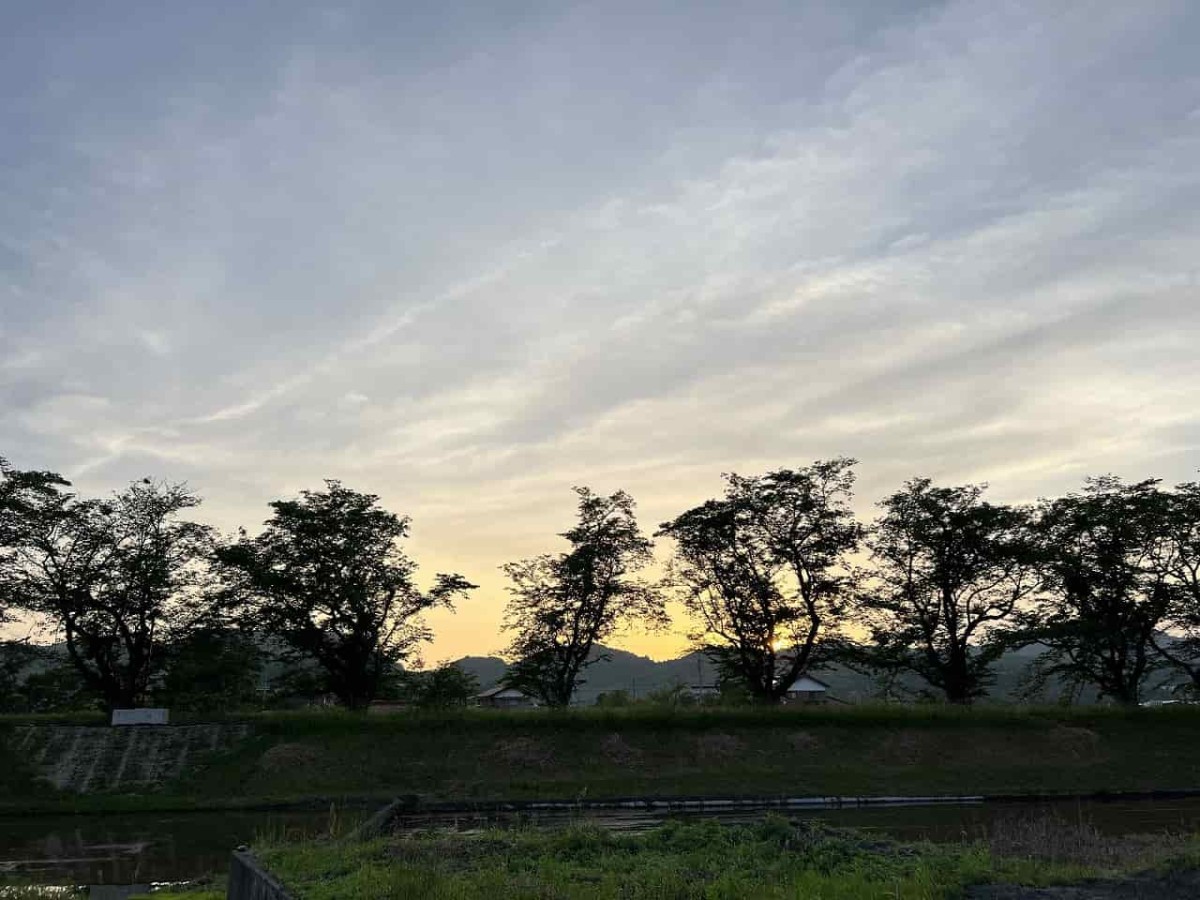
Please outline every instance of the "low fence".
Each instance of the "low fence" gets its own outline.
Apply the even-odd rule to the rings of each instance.
[[[249,851],[239,850],[234,852],[231,862],[226,900],[293,900],[292,896],[255,858]]]

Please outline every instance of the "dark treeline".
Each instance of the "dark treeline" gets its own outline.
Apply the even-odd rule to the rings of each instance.
[[[635,501],[623,491],[605,497],[577,487],[577,524],[561,534],[566,549],[502,566],[509,582],[507,683],[553,706],[567,706],[607,639],[624,627],[666,628],[668,600],[681,601],[696,629],[690,639],[715,662],[727,693],[776,704],[799,676],[838,664],[876,676],[884,693],[904,675],[917,678],[924,697],[965,704],[987,696],[1001,655],[1022,646],[1041,649],[1027,677],[1031,695],[1051,678],[1074,689],[1093,688],[1110,702],[1134,705],[1148,687],[1166,684],[1200,695],[1200,485],[1089,478],[1078,492],[1026,506],[991,503],[983,485],[940,486],[918,477],[881,501],[874,522],[859,522],[851,509],[855,460],[840,458],[754,476],[726,475],[724,492],[661,524],[654,536],[670,540],[664,576],[650,579],[655,545],[637,523]],[[422,672],[417,648],[432,636],[422,614],[460,602],[476,587],[459,574],[436,574],[427,590],[417,586],[417,565],[402,549],[411,521],[381,507],[378,498],[327,480],[323,489],[275,501],[260,533],[226,538],[187,517],[201,500],[183,485],[142,480],[105,499],[80,497],[56,472],[15,469],[0,458],[0,625],[19,617],[39,623],[52,643],[10,641],[0,647],[0,698],[7,710],[26,711],[164,703],[192,710],[220,710],[327,696],[355,711],[382,697],[427,706],[464,704],[479,686],[452,665]]]

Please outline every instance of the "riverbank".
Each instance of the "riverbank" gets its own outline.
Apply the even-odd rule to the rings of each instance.
[[[1087,897],[1151,896],[1122,891],[1152,890],[1159,900],[1191,898],[1200,884],[1200,842],[1192,835],[1106,837],[1087,827],[1051,819],[1014,822],[954,844],[904,843],[852,830],[834,829],[820,823],[773,817],[752,825],[671,822],[640,834],[618,834],[583,824],[558,830],[498,829],[472,834],[431,833],[380,838],[364,842],[312,841],[255,848],[262,862],[295,897],[340,900],[371,896],[400,896],[433,900],[543,896],[597,899],[643,897],[820,897],[829,900],[863,900],[885,896],[899,900],[932,900],[954,896],[1024,898],[1047,886],[1087,884]]]
[[[889,706],[879,707],[784,709],[655,709],[486,712],[355,716],[339,713],[267,714],[208,724],[219,738],[210,748],[192,746],[184,766],[159,766],[160,779],[131,785],[106,780],[97,762],[86,791],[56,789],[48,775],[65,764],[53,754],[88,744],[76,734],[70,741],[28,737],[28,729],[83,728],[83,723],[0,721],[0,813],[297,807],[352,802],[371,803],[409,795],[428,804],[485,804],[512,801],[591,801],[635,797],[801,797],[915,795],[1047,795],[1168,791],[1200,788],[1199,709],[1183,707],[1130,710],[996,707],[973,709]],[[51,747],[40,759],[21,748]],[[74,759],[74,767],[87,771],[89,759]],[[96,725],[97,741],[114,731]]]
[[[908,820],[885,824],[769,814],[742,821],[707,817],[666,820],[641,829],[585,816],[558,823],[427,826],[413,830],[407,822],[396,831],[366,839],[345,819],[274,825],[213,841],[201,822],[193,822],[190,837],[172,833],[170,817],[138,839],[148,846],[122,864],[91,870],[76,856],[95,850],[113,854],[112,837],[132,838],[140,830],[134,826],[124,835],[97,834],[98,846],[52,844],[72,857],[34,871],[0,874],[0,894],[30,898],[65,896],[60,888],[34,889],[31,877],[48,884],[173,882],[196,900],[220,897],[232,847],[247,843],[299,900],[381,896],[441,898],[556,896],[565,898],[658,897],[820,896],[829,900],[975,898],[1030,900],[1037,897],[1180,900],[1200,893],[1200,845],[1197,816],[1171,822],[1164,809],[1153,822],[1135,816],[1098,817],[1099,809],[1053,809],[1031,805],[923,833]],[[196,837],[209,838],[210,853],[196,856]],[[1043,888],[1074,893],[1039,893]]]

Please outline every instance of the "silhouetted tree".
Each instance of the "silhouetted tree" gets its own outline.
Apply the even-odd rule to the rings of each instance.
[[[42,508],[60,499],[60,489],[70,485],[60,474],[46,471],[26,471],[14,469],[6,458],[0,456],[0,578],[15,578],[18,571],[33,564],[26,556],[28,552],[26,546],[31,538],[35,520]],[[7,593],[0,587],[0,626],[10,621],[14,610],[10,607],[20,602],[19,596]]]
[[[568,706],[585,668],[605,655],[592,655],[593,648],[623,625],[637,623],[654,627],[666,624],[662,595],[654,588],[632,577],[652,561],[652,544],[637,528],[634,500],[622,490],[603,498],[584,488],[574,488],[579,498],[577,526],[560,535],[569,541],[571,549],[558,555],[544,555],[503,566],[510,581],[511,598],[506,610],[505,629],[516,634],[506,652],[516,660],[503,680],[508,683],[552,706]]]
[[[855,460],[840,458],[796,470],[781,469],[759,477],[726,476],[725,497],[708,501],[663,524],[657,534],[673,538],[676,548],[668,579],[682,594],[683,605],[703,624],[703,630],[691,636],[718,666],[723,681],[738,682],[758,701],[779,702],[802,672],[820,668],[841,645],[840,632],[849,599],[847,559],[859,545],[863,530],[850,509]]]
[[[1039,526],[1044,548],[1046,595],[1038,606],[1030,635],[1049,649],[1037,665],[1034,689],[1051,677],[1065,678],[1069,683],[1094,685],[1102,696],[1125,705],[1138,704],[1145,681],[1156,668],[1155,634],[1166,621],[1178,588],[1161,562],[1169,552],[1165,546],[1170,505],[1155,479],[1127,485],[1113,475],[1087,479],[1083,492],[1042,503]]]
[[[469,706],[480,691],[479,681],[473,674],[466,672],[452,664],[446,663],[429,670],[405,670],[400,680],[399,697],[406,702],[420,708],[442,709]]]
[[[379,507],[377,495],[359,493],[328,479],[325,491],[302,491],[299,500],[278,500],[269,504],[274,511],[261,534],[251,539],[243,532],[239,540],[218,550],[230,595],[245,603],[244,621],[278,640],[296,656],[314,659],[323,670],[329,690],[349,709],[362,710],[377,695],[382,679],[420,643],[432,637],[420,614],[435,607],[452,608],[452,602],[476,587],[458,574],[437,574],[433,588],[424,593],[413,583],[417,565],[402,552],[397,543],[408,535],[409,520]]]
[[[297,660],[289,655],[287,659],[276,659],[286,664],[268,680],[268,689],[264,697],[265,705],[275,708],[297,708],[317,705],[329,697],[328,680],[323,669],[315,664],[297,664]],[[385,675],[381,680],[376,697],[384,696],[392,681]]]
[[[23,689],[25,680],[34,668],[41,660],[40,648],[25,641],[0,641],[0,713],[14,713],[27,712]]]
[[[134,706],[143,700],[152,677],[162,666],[167,648],[194,627],[204,586],[211,536],[208,527],[179,518],[185,511],[198,505],[200,500],[182,485],[141,481],[105,500],[81,499],[65,490],[70,484],[55,474],[5,470],[4,547],[0,554],[0,606],[18,607],[44,617],[62,638],[71,663],[109,708]]]
[[[1179,485],[1167,498],[1165,528],[1165,540],[1160,547],[1158,564],[1166,574],[1171,584],[1170,603],[1165,623],[1172,634],[1155,636],[1153,640],[1155,647],[1172,668],[1189,678],[1191,693],[1200,696],[1200,483],[1190,482]]]
[[[1030,530],[1031,514],[1027,509],[989,503],[982,499],[985,486],[936,487],[927,477],[908,481],[903,489],[880,502],[883,513],[874,525],[868,543],[874,565],[862,583],[861,610],[871,633],[870,657],[877,668],[912,672],[952,703],[968,703],[984,694],[993,677],[993,666],[1008,646],[1016,613],[1039,586],[1038,556]]]
[[[217,626],[207,626],[199,629],[171,647],[158,695],[164,704],[176,708],[200,712],[229,711],[254,705],[258,702],[260,681],[265,661],[264,654],[251,633]]]
[[[64,657],[59,647],[35,644],[28,641],[0,642],[0,712],[15,713],[39,713],[77,711],[95,708],[99,699],[96,693],[85,683],[77,670]]]

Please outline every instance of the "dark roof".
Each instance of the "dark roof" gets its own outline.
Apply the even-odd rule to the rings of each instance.
[[[803,673],[797,677],[789,687],[790,692],[795,685],[795,684],[804,679],[807,679],[816,683],[828,691],[830,685],[813,676],[805,673]]]
[[[489,698],[506,691],[513,691],[522,696],[529,696],[519,689],[506,685],[501,684],[477,694],[476,698]]]

